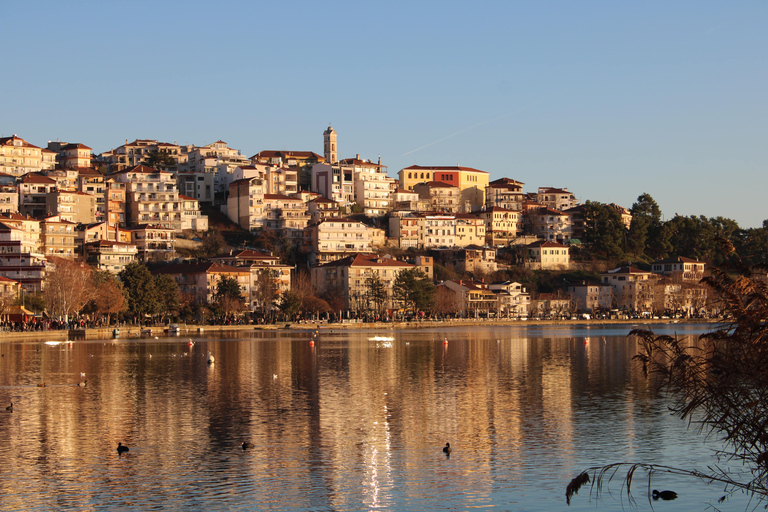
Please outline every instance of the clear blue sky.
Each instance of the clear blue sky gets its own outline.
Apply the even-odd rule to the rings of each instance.
[[[464,165],[525,182],[525,192],[541,186],[567,187],[579,198],[630,206],[643,191],[652,194],[668,219],[677,214],[729,217],[744,227],[758,227],[768,216],[768,7],[767,1],[583,2],[356,2],[200,2],[196,1],[4,2],[0,35],[4,69],[1,85],[0,131],[44,147],[49,139],[85,143],[98,153],[138,138],[202,145],[221,139],[248,156],[265,149],[312,150],[322,155],[322,132],[330,122],[337,131],[340,157],[382,158],[392,177],[406,165]]]

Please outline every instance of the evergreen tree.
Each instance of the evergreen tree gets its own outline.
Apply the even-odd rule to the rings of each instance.
[[[587,201],[584,207],[584,219],[585,223],[584,242],[593,253],[609,260],[617,260],[623,258],[626,234],[626,228],[617,209],[597,202]]]
[[[434,284],[420,269],[412,268],[400,272],[395,279],[393,286],[393,298],[400,303],[405,309],[419,311],[424,311],[431,310],[434,306],[436,290]]]
[[[128,295],[128,309],[133,316],[137,318],[156,314],[160,309],[158,298],[158,294],[154,278],[146,266],[137,262],[133,262],[126,266],[118,275]]]

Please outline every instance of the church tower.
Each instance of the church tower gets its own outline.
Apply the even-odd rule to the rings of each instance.
[[[338,162],[337,153],[337,134],[330,125],[324,133],[324,156],[326,160],[326,163],[331,164]]]

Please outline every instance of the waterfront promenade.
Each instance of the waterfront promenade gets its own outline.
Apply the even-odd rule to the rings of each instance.
[[[594,326],[617,325],[668,325],[672,323],[710,323],[715,325],[721,320],[711,319],[682,319],[678,320],[666,319],[629,319],[613,320],[603,319],[581,320],[528,320],[524,321],[504,319],[489,320],[485,319],[453,319],[436,321],[429,320],[406,322],[363,322],[349,321],[329,323],[312,321],[288,323],[280,322],[274,324],[214,325],[179,324],[180,332],[178,336],[198,336],[204,333],[270,330],[290,330],[299,331],[314,330],[327,331],[347,329],[395,330],[410,329],[438,329],[442,327],[485,326],[511,326],[515,327],[538,326]],[[106,339],[114,338],[113,333],[115,326],[88,329],[35,331],[20,332],[12,331],[0,332],[0,341],[26,339],[34,340],[67,341]],[[120,326],[118,339],[142,339],[166,336],[165,330],[167,326],[142,327],[138,326]]]

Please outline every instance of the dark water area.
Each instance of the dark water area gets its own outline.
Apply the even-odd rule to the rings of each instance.
[[[394,510],[614,510],[630,506],[618,480],[610,486],[614,493],[596,502],[584,488],[568,508],[563,494],[568,481],[589,466],[618,462],[645,462],[706,469],[719,445],[697,434],[667,411],[667,406],[632,361],[637,341],[626,336],[632,325],[591,328],[480,326],[426,330],[374,331],[259,331],[189,337],[72,342],[0,341],[0,509],[5,510]],[[654,508],[668,510],[703,510],[723,493],[692,479],[654,475],[651,488],[673,488],[681,496],[675,502],[653,503]],[[688,336],[705,332],[710,326],[678,324],[653,328]],[[635,477],[636,507],[651,510],[646,479]],[[722,510],[743,510],[747,500],[737,497],[718,507]],[[441,450],[447,441],[454,448],[449,458]],[[119,456],[118,441],[131,448]],[[243,451],[244,440],[255,446]]]

